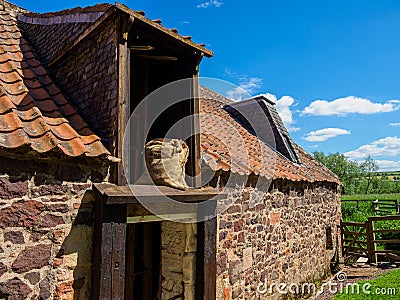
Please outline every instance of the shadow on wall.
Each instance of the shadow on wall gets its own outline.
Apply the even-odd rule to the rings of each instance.
[[[93,239],[93,214],[94,194],[92,190],[87,190],[83,197],[81,203],[74,203],[74,208],[78,207],[77,215],[68,234],[65,238],[55,258],[55,264],[57,277],[55,286],[54,295],[60,299],[72,299],[77,300],[90,299],[91,289],[92,267]]]

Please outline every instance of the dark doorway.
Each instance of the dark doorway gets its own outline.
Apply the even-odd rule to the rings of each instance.
[[[149,223],[128,224],[128,242],[131,246],[134,245],[134,247],[127,247],[127,281],[126,300],[157,300],[161,299],[161,222],[151,222]]]

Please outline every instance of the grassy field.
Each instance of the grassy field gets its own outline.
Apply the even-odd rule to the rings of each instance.
[[[360,290],[360,294],[355,294],[351,293],[353,289],[350,287],[347,291],[347,294],[346,290],[341,294],[337,294],[333,299],[335,300],[362,299],[400,299],[400,269],[396,269],[380,276],[372,280],[368,281],[362,281],[358,282]],[[365,290],[370,291],[370,294],[363,293],[363,286]]]

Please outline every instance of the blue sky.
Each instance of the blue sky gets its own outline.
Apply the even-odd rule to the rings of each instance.
[[[345,153],[352,159],[361,160],[369,154],[386,170],[400,170],[400,1],[395,0],[309,1],[283,1],[255,0],[246,2],[233,0],[127,0],[121,2],[134,9],[144,10],[149,18],[162,18],[164,27],[177,27],[182,35],[191,35],[196,42],[204,42],[216,55],[212,58],[203,60],[200,71],[202,76],[223,79],[238,85],[253,95],[266,94],[277,102],[277,107],[291,133],[293,139],[308,151],[340,152]],[[78,6],[94,5],[99,1],[39,1],[13,0],[15,4],[36,12],[51,11]],[[234,96],[239,99],[243,96],[237,92]]]

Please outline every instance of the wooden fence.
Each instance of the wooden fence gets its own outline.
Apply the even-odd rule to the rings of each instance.
[[[400,206],[398,200],[374,200],[376,201],[372,201],[372,207],[374,212],[386,214],[391,214],[393,213],[400,214]]]
[[[400,221],[400,215],[395,215],[391,216],[378,216],[370,217],[365,223],[357,222],[342,222],[341,226],[342,238],[342,249],[343,257],[366,257],[370,263],[377,263],[379,255],[381,261],[385,257],[390,260],[400,260],[400,250],[392,250],[388,249],[387,245],[400,244],[400,239],[381,239],[377,238],[377,235],[391,233],[400,233],[400,229],[388,229],[374,230],[374,223],[380,221]],[[378,249],[377,244],[386,245],[385,249]]]
[[[340,201],[345,202],[356,202],[357,209],[359,209],[359,203],[362,202],[371,202],[372,210],[377,213],[382,213],[386,215],[389,214],[400,214],[400,207],[399,200],[395,199],[381,199],[377,200],[355,199],[343,199]]]

